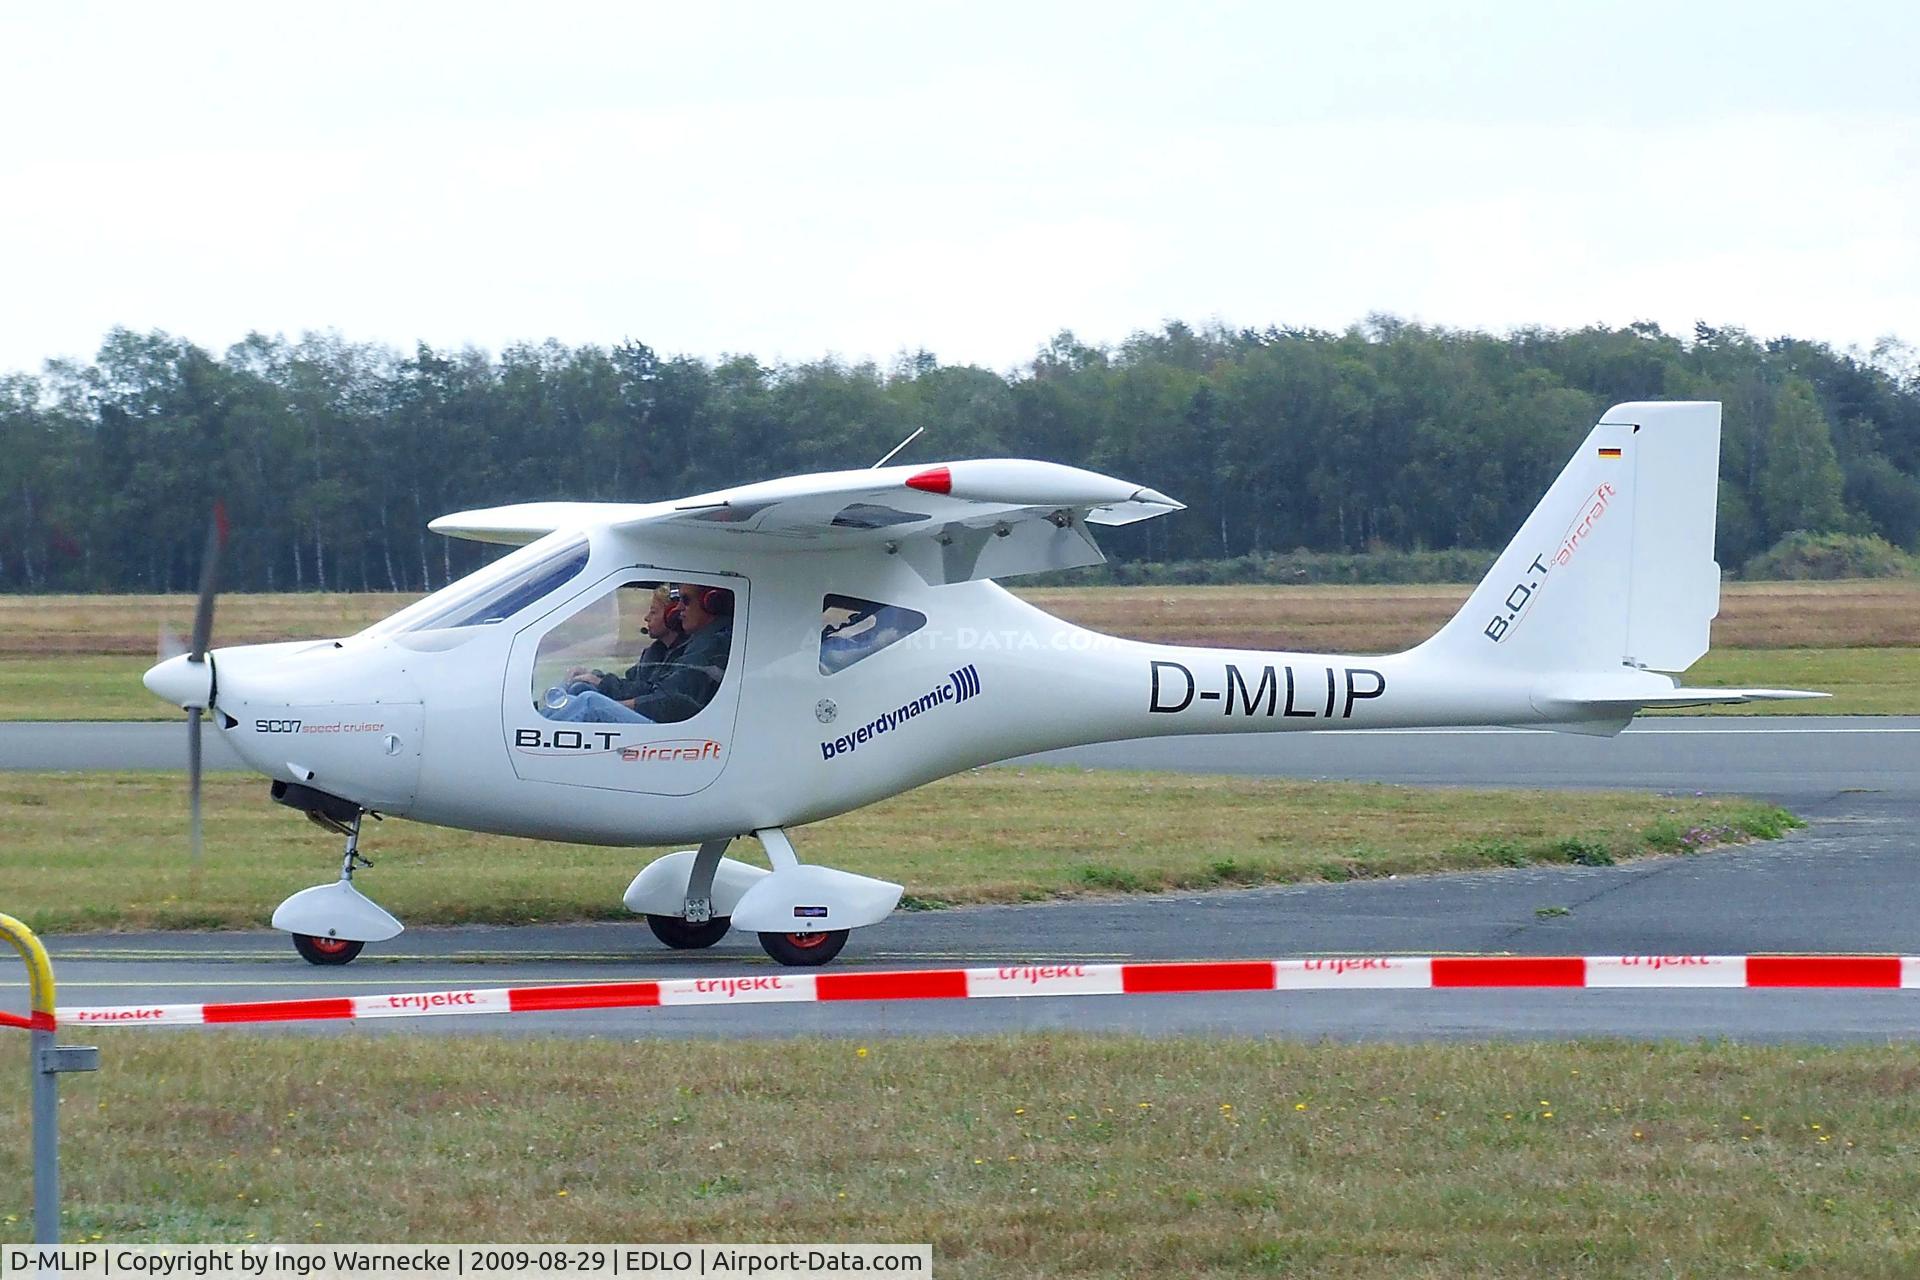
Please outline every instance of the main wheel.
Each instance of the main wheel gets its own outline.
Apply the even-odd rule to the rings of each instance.
[[[674,949],[698,949],[712,946],[723,938],[730,928],[730,917],[713,917],[703,923],[691,923],[680,917],[648,914],[646,920],[654,935],[667,946]]]
[[[850,931],[845,929],[808,933],[790,933],[762,932],[757,935],[763,948],[771,958],[784,965],[799,967],[810,967],[823,965],[837,956],[845,945]]]
[[[297,934],[292,934],[293,944],[298,953],[312,965],[336,966],[348,964],[360,954],[365,944],[361,941]]]

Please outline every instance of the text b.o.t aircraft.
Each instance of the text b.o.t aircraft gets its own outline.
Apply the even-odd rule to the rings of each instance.
[[[340,879],[289,897],[272,919],[313,963],[343,963],[402,927],[351,884],[363,812],[516,836],[622,845],[694,844],[641,868],[624,899],[670,947],[711,946],[733,926],[755,932],[783,964],[818,965],[895,908],[903,886],[797,860],[786,831],[968,768],[1054,747],[1166,734],[1492,725],[1613,735],[1640,709],[1820,694],[1682,687],[1676,678],[1705,653],[1720,590],[1713,552],[1721,407],[1715,403],[1627,403],[1606,412],[1459,614],[1429,641],[1401,654],[1367,657],[1161,646],[1096,635],[1025,604],[990,579],[1101,562],[1091,531],[1182,509],[1156,491],[1057,463],[983,460],[800,476],[657,504],[535,503],[443,516],[435,531],[521,548],[357,635],[329,641],[209,649],[210,573],[191,651],[157,664],[144,678],[152,692],[191,711],[196,812],[200,712],[284,801],[348,836]],[[731,842],[750,833],[762,843],[771,871],[724,857]],[[637,620],[648,613],[660,641],[641,660]]]

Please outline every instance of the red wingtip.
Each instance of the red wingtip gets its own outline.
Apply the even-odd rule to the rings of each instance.
[[[214,505],[214,517],[219,540],[223,545],[227,541],[229,533],[229,522],[224,500],[217,499]]]
[[[928,492],[942,494],[950,494],[952,487],[952,478],[950,468],[945,465],[920,472],[908,478],[905,483],[909,487]]]

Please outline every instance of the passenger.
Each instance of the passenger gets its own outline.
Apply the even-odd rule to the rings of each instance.
[[[690,719],[709,703],[723,680],[730,652],[733,597],[729,590],[684,583],[675,593],[683,611],[680,622],[687,638],[679,647],[667,651],[652,678],[652,687],[628,699],[615,699],[593,687],[569,697],[564,705],[545,712],[550,719],[580,722],[672,723]]]
[[[678,598],[684,609],[681,623],[687,636],[684,646],[674,653],[652,691],[637,697],[634,709],[654,722],[677,722],[691,718],[711,701],[724,679],[731,650],[734,597],[731,590],[689,583],[678,586]]]
[[[633,665],[622,675],[576,667],[569,672],[565,686],[568,693],[578,694],[591,689],[617,701],[630,702],[642,693],[650,692],[663,673],[670,654],[685,643],[686,635],[681,625],[683,608],[672,596],[671,588],[663,584],[654,589],[643,626],[644,633],[653,639]]]

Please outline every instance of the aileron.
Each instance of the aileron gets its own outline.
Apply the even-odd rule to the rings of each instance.
[[[938,584],[1085,566],[1105,561],[1086,525],[1119,526],[1182,509],[1182,505],[1150,488],[1061,464],[1015,459],[987,459],[827,473],[778,479],[655,504],[533,503],[457,513],[434,520],[429,527],[448,536],[513,545],[524,544],[562,528],[603,526],[703,545],[747,539],[794,552],[876,545],[901,556],[929,583]]]

